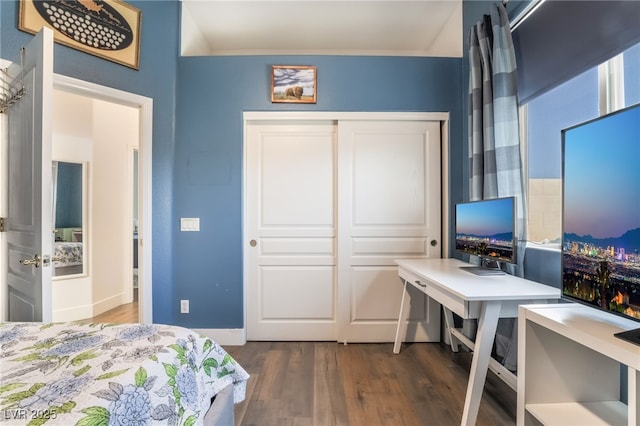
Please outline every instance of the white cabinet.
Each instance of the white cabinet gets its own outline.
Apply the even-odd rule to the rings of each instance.
[[[638,404],[640,392],[640,347],[614,337],[615,332],[640,327],[639,323],[583,305],[571,303],[548,305],[524,305],[519,308],[518,336],[517,425],[638,425],[640,420]],[[628,402],[622,401],[625,388]],[[625,374],[628,380],[622,380]],[[621,370],[621,366],[629,367]]]

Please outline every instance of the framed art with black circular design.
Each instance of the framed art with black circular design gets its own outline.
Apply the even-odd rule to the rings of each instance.
[[[35,34],[44,26],[52,28],[55,42],[126,66],[135,69],[139,69],[139,53],[141,18],[141,11],[121,0],[20,0],[19,30]]]

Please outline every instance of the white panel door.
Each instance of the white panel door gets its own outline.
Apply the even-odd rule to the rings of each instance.
[[[51,155],[53,79],[53,31],[45,27],[29,42],[24,51],[24,70],[17,63],[11,66],[8,71],[15,85],[24,77],[25,95],[8,110],[9,145],[8,151],[9,173],[7,241],[8,265],[7,277],[8,289],[8,312],[10,321],[51,321],[51,272],[50,259],[52,248],[52,186]]]
[[[335,170],[336,132],[334,123],[327,122],[323,124],[251,124],[247,126],[245,159],[246,163],[245,228],[245,275],[247,294],[247,336],[249,340],[336,340],[335,323],[336,319],[335,220]]]
[[[338,127],[338,242],[338,341],[389,342],[394,340],[403,288],[398,276],[394,259],[412,257],[441,257],[441,143],[439,122],[387,121],[340,121]],[[439,305],[419,294],[413,298],[407,340],[426,341],[439,340],[440,322]]]

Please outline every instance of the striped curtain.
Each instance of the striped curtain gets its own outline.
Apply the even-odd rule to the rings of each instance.
[[[526,208],[522,162],[520,150],[517,89],[517,73],[515,55],[507,12],[502,3],[491,5],[491,15],[486,15],[471,28],[469,39],[469,59],[470,65],[469,88],[469,137],[470,197],[472,201],[510,196],[516,196],[517,253],[518,266],[508,265],[509,272],[518,276],[524,276],[523,267],[527,231]],[[503,360],[505,367],[515,371],[517,356],[516,346],[517,340],[516,332],[517,326],[514,319],[500,319],[496,338],[496,352]],[[464,329],[474,329],[471,325],[465,324]]]

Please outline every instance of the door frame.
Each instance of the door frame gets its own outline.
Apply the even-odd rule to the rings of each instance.
[[[8,119],[7,114],[0,114],[0,170],[7,171],[0,174],[0,217],[4,218],[8,217]],[[6,232],[0,232],[0,321],[8,320],[8,245]],[[5,69],[11,65],[11,61],[0,58],[0,68]]]
[[[139,216],[138,233],[139,237],[138,284],[139,322],[144,323],[152,323],[153,318],[152,305],[152,184],[152,133],[153,99],[147,97],[54,73],[54,90],[59,90],[91,98],[135,108],[140,111],[139,142]]]
[[[442,257],[448,257],[449,249],[449,179],[449,112],[337,112],[324,111],[320,112],[304,111],[243,111],[243,163],[242,186],[242,206],[243,216],[242,233],[243,283],[244,342],[246,342],[247,330],[247,322],[248,262],[246,261],[248,248],[247,231],[248,218],[246,206],[247,186],[247,151],[248,137],[247,126],[255,124],[278,123],[282,124],[324,121],[332,121],[336,122],[350,120],[369,121],[440,121],[441,143],[441,168],[442,178],[441,182],[442,212]]]

